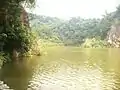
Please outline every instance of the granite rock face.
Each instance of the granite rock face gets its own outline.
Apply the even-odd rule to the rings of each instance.
[[[116,47],[120,47],[120,25],[113,25],[112,24],[111,29],[108,33],[107,37],[107,41],[111,46]]]

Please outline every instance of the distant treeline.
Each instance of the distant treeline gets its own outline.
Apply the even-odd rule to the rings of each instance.
[[[43,39],[50,40],[50,41],[59,43],[60,42],[64,44],[65,45],[80,45],[86,41],[86,39],[93,39],[93,38],[101,40],[105,40],[107,39],[108,31],[110,31],[112,25],[119,21],[120,17],[120,7],[118,7],[116,11],[111,13],[105,13],[105,15],[103,15],[103,18],[96,18],[88,19],[84,19],[80,17],[72,17],[71,19],[67,20],[63,20],[55,17],[43,16],[32,14],[30,12],[29,17],[32,29],[38,33],[40,38]]]

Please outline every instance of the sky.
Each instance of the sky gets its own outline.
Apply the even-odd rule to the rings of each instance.
[[[32,9],[31,12],[35,13],[35,14],[48,16],[61,18],[66,19],[71,17],[75,17],[79,16],[83,18],[101,18],[103,14],[104,16],[106,10],[108,13],[116,10],[116,7],[120,4],[120,0],[37,0],[36,7],[37,8]]]

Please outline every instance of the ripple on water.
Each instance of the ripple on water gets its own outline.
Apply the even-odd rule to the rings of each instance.
[[[116,80],[114,78],[114,73],[104,73],[101,69],[97,67],[83,66],[79,66],[79,67],[73,64],[69,64],[60,62],[52,62],[48,64],[44,64],[42,65],[37,67],[33,75],[33,77],[31,81],[30,81],[28,86],[28,90],[115,90],[119,88],[115,86]]]
[[[7,87],[7,83],[6,85],[3,81],[0,81],[0,90],[12,90],[14,89],[10,89],[8,85]]]

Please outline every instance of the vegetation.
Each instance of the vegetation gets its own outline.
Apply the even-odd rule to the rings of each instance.
[[[34,6],[36,0],[1,0],[0,5],[0,67],[3,63],[10,62],[16,60],[20,56],[42,55],[40,53],[49,47],[54,46],[77,46],[83,48],[105,48],[110,46],[115,47],[120,47],[120,5],[116,11],[111,13],[107,13],[101,18],[84,19],[80,17],[72,17],[68,20],[63,20],[55,17],[41,16],[26,12],[24,8],[28,6],[29,7]],[[70,80],[75,79],[71,77],[77,75],[76,79],[82,76],[76,74],[80,74],[83,73],[82,79],[85,83],[83,81],[83,87],[85,86],[89,86],[90,81],[94,82],[95,79],[99,86],[98,88],[105,89],[104,85],[100,83],[108,80],[109,78],[111,82],[107,84],[105,83],[106,88],[108,85],[112,89],[112,84],[116,90],[117,83],[119,83],[117,79],[113,80],[118,73],[117,72],[120,64],[115,63],[117,62],[113,63],[112,58],[114,61],[116,55],[112,54],[112,50],[105,50],[105,53],[100,51],[101,52],[95,52],[97,51],[92,52],[89,50],[84,52],[82,49],[78,50],[73,50],[72,48],[69,52],[68,48],[65,48],[64,50],[57,52],[53,50],[52,54],[50,54],[46,57],[42,57],[40,62],[35,58],[36,61],[31,62],[29,61],[23,62],[19,62],[5,66],[1,72],[0,79],[12,87],[18,88],[22,90],[20,87],[30,88],[28,84],[39,86],[41,89],[41,84],[44,79],[48,80],[49,79],[54,80],[54,79],[62,81],[64,78],[58,77],[57,79],[52,76],[63,75],[61,76],[69,75],[71,78],[66,77],[64,79],[69,79],[70,83],[63,82],[62,87],[66,83],[69,87],[71,82]],[[85,79],[87,74],[94,74],[95,72],[98,77],[94,75]],[[114,52],[115,54],[119,54],[119,50]],[[36,76],[44,76],[41,78],[36,78]],[[63,74],[67,69],[68,73]],[[45,82],[44,85],[47,84],[52,85]],[[52,82],[53,84],[57,84],[56,82]],[[97,80],[98,78],[101,79],[103,80]],[[83,64],[83,67],[79,66]],[[36,82],[40,80],[40,83]],[[38,84],[36,85],[34,83],[34,82]],[[114,65],[110,66],[109,64]],[[31,84],[31,80],[33,80]],[[82,82],[78,83],[78,84],[82,83]],[[105,88],[109,90],[111,89]],[[55,61],[58,60],[59,62]],[[86,82],[87,79],[87,84]]]
[[[98,38],[99,39],[93,38],[91,39],[86,39],[85,42],[80,46],[87,48],[103,48],[108,47],[106,42],[105,41]]]
[[[30,13],[29,15],[30,21],[31,26],[33,31],[37,32],[39,35],[40,39],[47,40],[56,43],[63,43],[65,45],[81,46],[84,47],[108,47],[110,46],[108,41],[110,36],[111,37],[112,37],[110,33],[112,32],[111,30],[111,26],[117,23],[118,27],[119,26],[118,24],[120,16],[119,17],[120,13],[119,13],[120,11],[119,6],[115,12],[109,13],[106,12],[103,18],[99,19],[95,18],[89,19],[85,19],[78,17],[72,17],[71,19],[67,20],[63,20],[55,17],[41,16]],[[85,45],[89,43],[91,42],[92,45],[88,46]],[[111,46],[113,46],[112,43]],[[113,33],[112,35],[114,35]],[[113,41],[115,41],[114,39]]]
[[[105,18],[99,19],[83,19],[79,17],[73,18],[69,19],[71,20],[66,20],[66,21],[56,18],[49,17],[43,16],[39,16],[30,14],[34,19],[31,20],[31,22],[32,30],[37,32],[39,35],[40,39],[43,39],[48,40],[52,42],[59,43],[63,43],[65,45],[71,45],[78,46],[83,45],[81,44],[85,42],[85,39],[89,38],[90,39],[100,37],[101,40],[105,40],[107,35],[108,30],[110,29],[111,23],[108,22],[106,18],[107,16],[103,17]]]
[[[18,57],[18,55],[21,55],[29,51],[32,45],[33,39],[34,39],[31,30],[30,32],[29,24],[26,11],[24,10],[23,3],[25,3],[25,5],[30,6],[34,4],[35,2],[35,0],[2,0],[0,4],[0,51],[4,53],[4,55],[0,54],[1,58],[0,59],[5,59],[6,57],[10,58]],[[9,59],[6,60],[9,61]],[[8,56],[9,54],[9,57]]]
[[[111,39],[113,40],[111,41],[116,41],[114,38],[112,39],[113,35],[117,35],[111,31],[111,26],[114,25],[118,25],[119,27],[120,13],[120,6],[118,7],[116,11],[111,13],[107,13],[100,19],[95,18],[89,19],[84,19],[80,17],[72,17],[71,19],[67,20],[63,20],[55,17],[41,16],[30,13],[28,15],[27,13],[24,9],[24,7],[28,6],[29,7],[34,6],[35,2],[35,0],[2,0],[0,6],[0,51],[4,53],[5,55],[8,54],[8,56],[12,57],[17,56],[31,54],[32,50],[34,53],[32,54],[36,54],[40,55],[39,51],[41,47],[43,47],[55,45],[64,45],[69,46],[67,45],[86,47],[96,47],[94,48],[101,47],[108,47],[108,45],[107,40]],[[118,43],[120,41],[118,40],[117,40]],[[29,21],[30,19],[30,23],[29,25]],[[1,54],[1,56],[5,56],[3,55]],[[113,34],[110,33],[112,32]],[[40,44],[43,43],[45,44]]]

